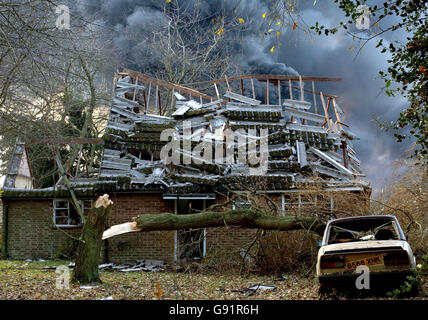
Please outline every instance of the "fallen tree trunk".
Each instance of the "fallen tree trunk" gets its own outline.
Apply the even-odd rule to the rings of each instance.
[[[324,230],[325,224],[315,217],[295,216],[269,216],[264,214],[259,211],[246,209],[240,209],[236,210],[231,210],[224,212],[217,212],[207,211],[195,214],[191,214],[177,215],[169,213],[155,214],[143,214],[136,217],[133,222],[126,223],[114,226],[104,232],[102,240],[124,233],[142,231],[169,230],[174,230],[192,228],[203,228],[227,226],[240,226],[246,228],[254,228],[268,230],[279,230],[284,231],[304,229],[316,232],[321,234]]]
[[[95,203],[93,209],[89,211],[89,213],[83,228],[81,239],[78,244],[77,255],[73,277],[73,282],[82,283],[100,282],[98,267],[100,260],[100,256],[102,245],[102,235],[105,229],[105,221],[111,207],[112,201],[108,199],[108,195],[104,195],[103,197],[99,197]]]

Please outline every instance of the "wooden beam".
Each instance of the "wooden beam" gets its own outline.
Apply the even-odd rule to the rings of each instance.
[[[220,100],[220,97],[217,85],[218,84],[214,83],[214,87],[216,92],[217,100]]]
[[[137,88],[134,88],[133,98],[133,102],[134,100],[135,102],[136,94],[138,90]],[[138,85],[138,75],[135,80],[135,84]]]
[[[146,91],[144,88],[143,92],[144,102],[145,108],[145,112],[144,112],[146,115],[147,111],[148,103],[147,98]]]
[[[146,110],[147,112],[147,108],[151,107],[150,106],[150,98],[151,90],[152,82],[149,83],[148,95],[147,102],[147,106]]]
[[[347,145],[346,141],[342,141],[341,146],[342,150],[343,148],[343,153],[344,167],[347,168],[348,168],[347,149]]]
[[[158,89],[158,99],[159,111],[159,115],[162,115],[162,110],[161,99],[160,92]]]
[[[294,81],[299,81],[299,76],[279,75],[254,74],[253,74],[249,75],[246,75],[234,77],[229,77],[228,79],[229,81],[245,79],[255,79],[260,81],[273,80],[280,80],[285,81],[289,80]],[[319,82],[339,82],[343,80],[340,78],[319,77],[307,76],[301,76],[303,82],[308,82],[312,81]],[[217,80],[204,81],[189,83],[184,84],[186,85],[195,85],[213,83],[217,83],[224,82],[226,79],[215,79]]]
[[[231,93],[231,91],[228,79],[227,75],[225,75],[225,79],[227,86],[228,91],[230,91]]]
[[[317,101],[315,93],[315,85],[313,80],[312,82],[312,89],[313,97],[314,109],[314,113],[316,114],[318,113],[317,106]]]
[[[146,83],[153,83],[153,85],[156,85],[162,87],[166,89],[172,90],[173,88],[177,91],[179,91],[194,96],[198,96],[203,95],[201,96],[205,99],[210,101],[211,97],[196,90],[180,85],[170,83],[166,81],[153,78],[139,72],[128,69],[123,69],[122,73],[127,73],[131,78],[135,78],[138,77],[139,81]]]

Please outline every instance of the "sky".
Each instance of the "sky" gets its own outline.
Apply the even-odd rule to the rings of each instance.
[[[338,103],[345,112],[345,116],[342,121],[350,126],[350,130],[361,139],[354,142],[354,147],[361,162],[363,170],[375,191],[379,191],[388,181],[391,176],[395,161],[406,156],[406,151],[410,146],[410,142],[397,143],[391,132],[385,132],[374,119],[378,118],[381,122],[390,122],[398,117],[399,112],[406,108],[406,101],[400,97],[388,97],[383,91],[384,83],[378,74],[379,70],[386,70],[388,55],[375,48],[376,42],[368,42],[360,54],[356,55],[357,49],[349,50],[351,46],[358,48],[358,43],[354,42],[351,37],[340,32],[333,36],[308,35],[298,27],[295,31],[290,28],[281,31],[280,45],[271,37],[260,38],[258,34],[264,21],[261,16],[264,12],[268,12],[267,0],[242,0],[236,9],[237,0],[172,0],[187,9],[197,6],[203,17],[210,18],[220,10],[228,11],[233,9],[248,22],[248,32],[243,35],[240,42],[235,44],[234,58],[247,73],[299,74],[304,76],[337,77],[343,78],[341,82],[323,83],[315,89],[339,96]],[[155,0],[80,0],[75,2],[77,7],[95,17],[102,24],[110,28],[117,50],[122,50],[123,58],[122,65],[144,72],[144,65],[127,65],[126,58],[138,49],[144,42],[144,37],[160,25],[169,23],[164,14],[165,1]],[[317,20],[321,25],[336,26],[344,18],[343,14],[333,1],[318,1],[300,0],[299,11],[303,19],[309,25],[313,25]],[[393,40],[402,40],[407,36],[399,31],[392,34],[384,33],[384,43]],[[203,18],[200,28],[210,28]],[[134,35],[131,41],[125,37],[127,33]],[[276,46],[274,53],[269,52],[272,45]]]

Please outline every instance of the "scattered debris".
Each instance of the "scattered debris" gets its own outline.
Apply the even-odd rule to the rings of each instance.
[[[258,291],[256,290],[267,291],[272,291],[277,289],[277,287],[275,286],[271,286],[259,284],[251,287],[246,288],[246,289],[251,290]]]
[[[89,290],[101,287],[98,285],[90,286],[92,285],[87,285],[85,286],[80,286],[80,289]]]
[[[114,263],[110,263],[100,264],[99,267],[100,270],[107,270],[109,269],[114,270],[118,270],[122,272],[136,272],[140,271],[151,272],[155,272],[164,271],[166,267],[165,263],[160,260],[138,260],[134,263],[131,262],[119,265],[115,265]]]
[[[251,296],[257,293],[258,290],[267,292],[276,290],[277,288],[276,286],[272,286],[260,284],[258,284],[250,287],[246,287],[239,290],[232,290],[230,291],[235,292],[243,294],[248,294],[248,296]]]

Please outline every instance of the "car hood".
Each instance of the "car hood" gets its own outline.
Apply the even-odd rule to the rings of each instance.
[[[323,253],[327,253],[331,251],[349,250],[362,249],[375,249],[379,248],[379,249],[391,247],[400,247],[404,249],[404,245],[405,241],[399,240],[385,240],[381,241],[374,240],[364,241],[333,244],[332,244],[321,247]]]

